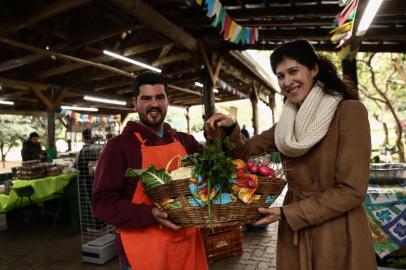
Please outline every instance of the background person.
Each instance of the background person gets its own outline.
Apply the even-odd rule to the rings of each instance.
[[[204,270],[208,268],[199,228],[181,228],[167,219],[167,214],[157,208],[144,192],[143,186],[138,178],[124,178],[125,173],[128,168],[146,168],[152,163],[158,168],[164,168],[171,159],[177,155],[183,156],[202,150],[202,146],[192,136],[185,133],[176,131],[168,124],[164,122],[170,100],[167,95],[167,83],[162,75],[152,72],[144,72],[137,77],[134,83],[134,96],[132,101],[139,116],[140,122],[129,121],[121,134],[110,139],[107,143],[98,161],[93,192],[93,209],[95,216],[111,224],[115,225],[118,229],[117,245],[122,269],[145,270],[185,269]]]
[[[29,139],[23,142],[23,146],[21,151],[22,161],[36,160],[45,161],[46,161],[47,157],[46,151],[42,150],[42,147],[41,147],[39,134],[37,132],[33,132],[29,134]]]
[[[271,54],[271,66],[278,79],[279,86],[286,98],[281,117],[276,125],[259,135],[247,140],[242,137],[238,126],[233,119],[222,114],[215,114],[207,122],[206,126],[212,129],[225,126],[226,132],[237,147],[232,154],[235,158],[247,159],[251,156],[277,149],[281,154],[288,183],[288,190],[282,208],[260,208],[259,212],[266,216],[255,224],[267,224],[278,221],[277,270],[373,269],[377,268],[366,214],[363,207],[363,201],[367,190],[369,178],[369,161],[371,150],[370,131],[367,112],[363,104],[358,101],[358,95],[354,88],[340,79],[334,66],[329,60],[315,53],[312,46],[304,39],[283,44]]]
[[[248,139],[250,136],[248,130],[247,130],[245,125],[244,124],[241,130],[241,134],[242,133],[244,137]]]
[[[94,218],[91,212],[92,190],[93,183],[94,181],[94,177],[90,170],[92,170],[91,166],[93,166],[98,159],[102,146],[94,144],[94,140],[92,136],[92,129],[84,129],[82,132],[82,137],[84,144],[82,148],[78,153],[76,162],[78,171],[78,177],[80,186],[84,186],[87,197],[83,207],[85,211],[85,217],[82,221],[86,230],[90,232],[94,232],[101,229],[104,224],[100,221]]]

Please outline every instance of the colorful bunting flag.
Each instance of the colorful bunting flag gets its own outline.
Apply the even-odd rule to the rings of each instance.
[[[213,27],[217,27],[221,23],[220,34],[223,34],[224,39],[237,44],[241,42],[243,44],[253,44],[257,41],[259,36],[259,32],[258,28],[252,28],[244,27],[235,22],[227,13],[222,5],[219,0],[194,0],[199,6],[207,5],[207,15],[209,18],[213,18],[211,25]]]
[[[359,0],[349,0],[345,1],[340,1],[340,4],[344,6],[343,10],[338,14],[336,16],[334,20],[332,25],[337,27],[330,32],[331,36],[330,40],[334,42],[339,42],[337,47],[342,49],[336,54],[342,61],[344,58],[348,58],[352,59],[356,55],[357,51],[352,51],[350,46],[350,42],[352,35],[354,23],[355,18]]]

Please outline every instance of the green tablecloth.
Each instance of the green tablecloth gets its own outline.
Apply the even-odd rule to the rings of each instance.
[[[34,193],[31,197],[32,203],[40,203],[55,198],[55,193],[61,192],[65,186],[67,186],[71,180],[77,175],[75,174],[61,174],[61,175],[42,178],[31,180],[17,180],[19,179],[13,181],[13,186],[9,195],[0,194],[0,213],[9,211],[17,208],[19,204],[18,200],[19,198],[14,189],[30,186],[34,189]],[[24,197],[21,206],[29,205],[30,203],[28,197]]]

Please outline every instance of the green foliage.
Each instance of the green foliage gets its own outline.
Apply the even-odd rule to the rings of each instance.
[[[145,188],[150,188],[161,185],[167,183],[171,182],[171,178],[168,172],[167,172],[163,169],[158,169],[152,164],[146,169],[134,169],[130,168],[126,170],[125,176],[128,177],[141,177],[143,183]]]
[[[229,179],[234,177],[234,165],[231,158],[225,155],[223,151],[223,146],[226,150],[230,150],[232,147],[231,143],[227,139],[223,141],[217,139],[209,143],[204,149],[202,153],[196,153],[192,155],[186,156],[181,162],[186,166],[194,166],[194,169],[192,173],[193,177],[204,176],[209,184],[213,187],[216,183],[220,183],[222,187],[227,183]]]

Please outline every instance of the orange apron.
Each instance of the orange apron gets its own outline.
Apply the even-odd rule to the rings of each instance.
[[[176,231],[163,227],[161,228],[157,225],[153,225],[143,229],[135,229],[131,230],[125,229],[120,229],[119,231],[126,255],[130,264],[132,270],[207,270],[208,267],[204,249],[199,229],[195,228],[182,228]],[[150,164],[154,164],[158,169],[164,168],[171,159],[177,155],[185,156],[187,153],[182,144],[174,138],[174,142],[165,145],[153,146],[147,146],[139,133],[134,133],[141,143],[142,164],[142,168],[147,168]],[[152,205],[153,203],[145,193],[141,181],[138,182],[132,201],[135,204],[143,204]],[[176,168],[176,163],[170,167],[169,171]]]

